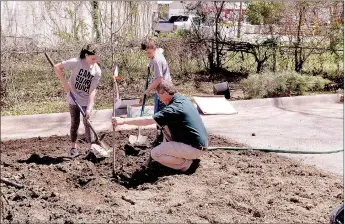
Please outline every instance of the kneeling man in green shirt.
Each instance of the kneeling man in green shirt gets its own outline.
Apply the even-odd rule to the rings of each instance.
[[[199,165],[200,159],[204,151],[208,146],[208,138],[206,129],[198,111],[191,101],[178,93],[170,81],[163,80],[156,88],[156,92],[159,98],[166,106],[165,108],[153,115],[153,117],[124,118],[112,117],[112,123],[114,127],[125,124],[140,126],[144,126],[156,124],[164,128],[163,129],[165,140],[158,146],[152,149],[151,154],[152,159],[162,164],[163,165],[185,173],[193,173]]]

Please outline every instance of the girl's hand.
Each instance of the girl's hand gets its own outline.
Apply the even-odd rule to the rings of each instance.
[[[64,91],[67,93],[71,92],[70,89],[70,87],[68,83],[66,83],[62,86],[64,87]]]
[[[87,109],[85,113],[85,117],[86,119],[90,119],[90,118],[92,114],[92,108],[87,108]]]

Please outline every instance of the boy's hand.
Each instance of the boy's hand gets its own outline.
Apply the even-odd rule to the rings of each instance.
[[[144,95],[149,96],[150,92],[148,89],[144,92]]]

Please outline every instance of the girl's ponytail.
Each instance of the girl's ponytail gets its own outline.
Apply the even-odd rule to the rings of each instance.
[[[85,56],[86,54],[91,55],[96,55],[97,53],[97,45],[93,44],[89,44],[84,47],[82,49],[80,53],[80,57],[81,59],[85,59]]]

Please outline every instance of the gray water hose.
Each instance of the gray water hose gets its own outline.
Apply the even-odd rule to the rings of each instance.
[[[258,151],[271,152],[281,153],[300,154],[327,154],[341,152],[345,150],[343,149],[336,149],[324,151],[316,151],[298,150],[292,150],[276,149],[258,148],[253,148],[247,147],[249,148],[231,147],[209,147],[208,146],[207,151],[212,151],[220,149],[221,150],[231,150],[235,151],[248,150]]]

